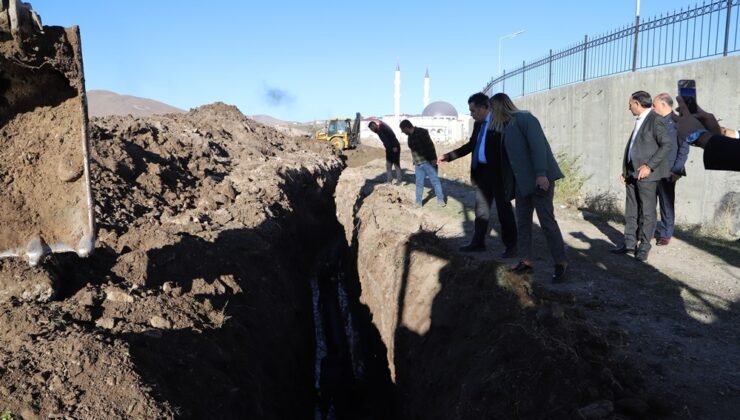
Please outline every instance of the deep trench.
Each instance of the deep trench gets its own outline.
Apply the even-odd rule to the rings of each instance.
[[[315,253],[313,269],[310,276],[315,340],[314,347],[316,404],[313,418],[318,420],[331,419],[395,419],[397,411],[393,385],[387,363],[386,350],[373,323],[368,309],[360,303],[360,285],[357,273],[357,253],[347,244],[342,226],[336,218],[333,186],[323,192],[326,201],[320,210],[319,224],[320,234],[325,238]],[[308,244],[316,244],[309,239]]]
[[[179,277],[180,286],[187,292],[191,278],[216,278],[219,274],[234,273],[246,293],[227,296],[194,296],[198,300],[208,299],[215,308],[223,308],[230,319],[222,328],[197,332],[187,330],[167,331],[157,339],[144,334],[125,333],[122,337],[130,344],[132,361],[145,383],[151,384],[156,399],[173,407],[177,418],[393,419],[397,417],[395,387],[390,378],[385,346],[372,322],[369,309],[361,303],[356,250],[349,246],[337,217],[334,193],[341,170],[337,169],[316,175],[301,170],[283,175],[284,191],[291,204],[289,209],[271,208],[276,217],[257,228],[223,232],[213,243],[186,234],[178,244],[146,252],[151,265],[147,274],[147,287],[159,288],[164,281]],[[73,254],[58,256],[56,267],[63,287],[56,299],[64,300],[73,296],[93,278],[106,274],[113,283],[126,282],[121,278],[111,277],[111,268],[119,256],[111,249],[100,249],[85,261]],[[102,316],[102,308],[97,308],[94,317]],[[81,323],[95,329],[91,321]],[[168,271],[175,263],[177,272]],[[253,244],[268,243],[267,248]],[[208,255],[220,257],[204,259]]]

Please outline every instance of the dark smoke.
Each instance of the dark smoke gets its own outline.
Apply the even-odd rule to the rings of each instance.
[[[290,104],[294,101],[294,97],[288,92],[279,88],[265,87],[264,97],[267,103],[272,106],[281,106]]]

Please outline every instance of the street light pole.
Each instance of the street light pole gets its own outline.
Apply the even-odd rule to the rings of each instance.
[[[635,72],[637,67],[638,53],[639,23],[640,25],[640,0],[636,0],[636,4],[635,27],[634,40],[633,51],[633,55],[632,72]]]
[[[498,51],[498,69],[497,74],[501,74],[501,58],[502,40],[510,38],[513,38],[527,31],[525,30],[521,30],[516,32],[503,36],[499,38]]]

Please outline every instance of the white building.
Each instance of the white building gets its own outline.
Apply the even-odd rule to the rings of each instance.
[[[465,114],[461,116],[452,104],[444,101],[437,101],[429,103],[430,80],[428,70],[425,75],[424,82],[424,95],[423,102],[425,106],[420,114],[404,114],[400,112],[400,66],[397,65],[394,77],[394,114],[381,117],[380,119],[392,128],[401,143],[406,143],[406,135],[401,132],[399,126],[401,120],[407,119],[414,125],[428,130],[432,139],[435,143],[450,144],[468,140],[473,126],[473,120],[469,115]],[[364,144],[372,146],[383,146],[377,136],[367,126],[369,119],[361,123],[361,140]]]

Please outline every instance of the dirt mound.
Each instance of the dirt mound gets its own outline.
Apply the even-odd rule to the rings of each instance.
[[[145,118],[111,117],[91,121],[92,155],[91,169],[99,234],[96,252],[86,260],[67,253],[53,256],[40,269],[29,270],[13,260],[0,261],[0,285],[23,279],[32,287],[61,285],[57,301],[42,304],[22,302],[47,299],[27,292],[7,297],[0,321],[0,408],[31,418],[58,415],[78,418],[173,417],[231,418],[249,415],[258,418],[288,418],[313,412],[314,379],[312,349],[311,291],[306,277],[312,263],[312,250],[301,249],[304,237],[318,237],[326,216],[333,218],[331,194],[343,164],[332,148],[291,138],[246,118],[235,107],[217,103],[185,113]],[[34,276],[49,280],[33,283]]]
[[[641,371],[618,350],[627,344],[625,334],[617,329],[604,330],[591,326],[574,303],[574,296],[535,289],[530,278],[512,275],[496,262],[469,258],[454,251],[456,245],[436,233],[443,229],[428,209],[413,210],[413,194],[406,188],[381,183],[384,169],[380,164],[344,170],[337,188],[337,197],[358,197],[355,201],[337,200],[338,216],[355,251],[359,281],[354,292],[371,313],[373,326],[385,345],[386,355],[395,386],[400,418],[446,419],[450,418],[533,419],[614,418],[653,418],[666,412],[662,399],[645,393]]]

